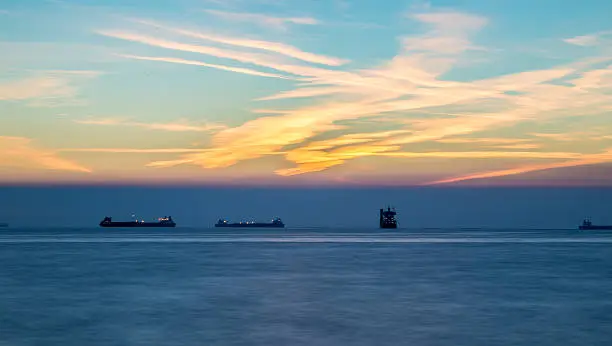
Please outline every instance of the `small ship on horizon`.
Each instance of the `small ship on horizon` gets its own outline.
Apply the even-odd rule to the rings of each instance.
[[[590,219],[584,219],[582,225],[578,226],[580,230],[612,230],[612,225],[593,225]]]
[[[8,228],[9,226],[9,224],[7,223],[0,222],[0,228]]]
[[[384,209],[380,209],[379,220],[379,225],[381,229],[396,229],[397,227],[396,213],[395,208],[388,207],[386,211]]]
[[[116,228],[129,227],[175,227],[176,223],[173,221],[171,215],[166,217],[158,218],[157,222],[146,222],[143,220],[121,221],[112,221],[112,217],[106,217],[99,223],[100,227],[112,227]]]
[[[231,223],[227,221],[229,220],[223,219],[219,219],[215,226],[219,228],[284,228],[285,226],[281,219],[277,217],[273,219],[271,223],[251,222],[247,222]]]

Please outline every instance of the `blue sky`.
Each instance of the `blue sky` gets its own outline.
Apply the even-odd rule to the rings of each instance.
[[[412,185],[451,184],[612,184],[609,174],[612,161],[612,30],[609,19],[612,4],[605,1],[347,1],[230,0],[126,1],[4,1],[0,6],[0,146],[0,182],[179,182],[277,184],[389,184]]]

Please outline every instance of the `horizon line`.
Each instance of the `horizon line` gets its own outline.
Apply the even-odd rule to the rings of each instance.
[[[39,187],[43,188],[50,187],[62,188],[75,187],[124,187],[161,188],[187,188],[191,187],[204,188],[217,188],[221,189],[236,188],[263,189],[309,189],[313,188],[320,189],[428,189],[463,189],[467,188],[472,189],[506,189],[513,188],[530,189],[528,188],[541,189],[551,188],[560,189],[612,189],[612,185],[578,185],[556,184],[473,184],[450,184],[432,185],[410,184],[377,184],[343,183],[339,184],[329,183],[305,183],[295,184],[261,183],[257,184],[235,183],[177,182],[84,182],[80,181],[70,182],[50,182],[0,182],[0,188],[22,188]]]

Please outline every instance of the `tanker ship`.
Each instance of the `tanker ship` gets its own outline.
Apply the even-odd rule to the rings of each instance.
[[[121,221],[112,221],[112,217],[106,217],[98,224],[102,227],[113,227],[117,228],[132,227],[175,227],[176,223],[173,221],[171,216],[159,218],[156,222],[146,222],[143,220]]]
[[[219,219],[215,226],[215,227],[226,228],[284,228],[285,226],[280,218],[274,218],[270,223],[254,222],[245,222],[231,223],[227,220],[223,219]]]

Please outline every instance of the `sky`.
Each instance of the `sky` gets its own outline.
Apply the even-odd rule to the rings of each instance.
[[[1,0],[0,5],[0,183],[186,183],[295,186],[322,185],[402,185],[411,186],[504,185],[612,186],[612,2],[601,0],[572,1],[482,0],[465,1],[279,0]]]

